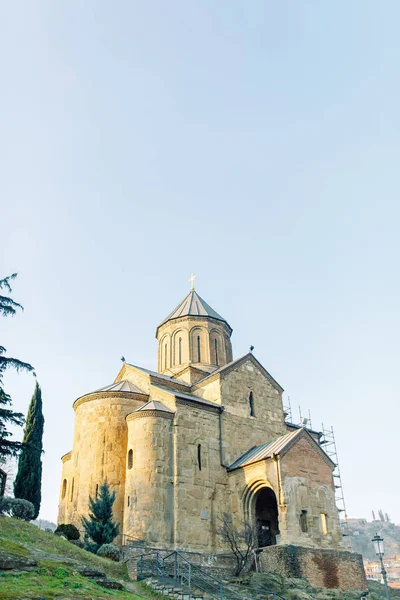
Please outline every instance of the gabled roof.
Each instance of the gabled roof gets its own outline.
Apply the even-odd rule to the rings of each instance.
[[[195,290],[191,290],[181,303],[168,315],[168,317],[161,322],[157,329],[169,321],[175,319],[187,316],[202,317],[209,317],[226,323],[231,330],[231,328],[225,319],[221,316],[200,297]]]
[[[229,466],[227,470],[230,471],[264,460],[271,458],[277,454],[281,455],[287,452],[292,445],[301,437],[305,437],[318,449],[325,460],[330,462],[334,466],[335,464],[322,449],[304,427],[300,429],[280,437],[275,440],[262,445],[253,447],[245,453]]]
[[[205,406],[214,408],[218,411],[223,412],[224,408],[223,406],[214,402],[209,401],[202,398],[194,395],[181,392],[174,390],[168,389],[161,386],[157,386],[153,384],[152,387],[168,393],[175,397],[175,398],[184,400],[190,402],[188,403],[193,403]]]
[[[132,412],[153,411],[155,411],[154,410],[173,414],[173,411],[171,410],[162,403],[158,401],[151,400],[145,404],[134,411]]]
[[[134,393],[145,394],[146,393],[131,382],[127,380],[122,380],[115,383],[108,385],[96,390],[92,393],[104,392],[108,391],[119,392],[129,392]]]
[[[276,381],[259,361],[255,357],[251,352],[250,352],[245,355],[236,359],[229,363],[215,370],[211,373],[206,375],[203,379],[200,380],[195,384],[191,387],[195,388],[209,382],[213,378],[215,378],[222,373],[228,372],[229,370],[233,369],[243,363],[247,360],[250,360],[260,369],[275,388],[282,392],[284,391],[284,388]]]
[[[182,381],[172,378],[174,377],[169,376],[153,371],[147,369],[139,366],[128,363],[124,363],[124,365],[126,365],[143,372],[151,376],[152,377],[160,379],[177,385],[181,385],[182,386],[190,389],[190,384],[188,384]]]

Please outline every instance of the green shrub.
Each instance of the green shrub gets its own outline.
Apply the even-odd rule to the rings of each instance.
[[[3,497],[0,501],[0,514],[5,514],[9,516],[17,518],[22,520],[29,521],[33,519],[35,513],[35,509],[34,505],[30,502],[26,500],[18,498]]]
[[[77,540],[73,539],[75,540],[69,540],[70,542],[71,543],[80,548],[84,548],[84,544],[83,540],[79,539]]]
[[[72,524],[60,524],[57,528],[54,533],[57,535],[62,535],[66,537],[69,541],[75,540],[79,540],[80,536],[79,530]]]
[[[117,562],[120,560],[120,551],[118,547],[113,544],[104,544],[98,549],[97,554],[99,556],[105,557]]]

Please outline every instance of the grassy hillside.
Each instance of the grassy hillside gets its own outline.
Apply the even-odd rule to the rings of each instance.
[[[78,574],[76,570],[78,566],[89,566],[104,571],[109,578],[119,581],[127,581],[126,565],[122,563],[117,563],[95,556],[52,534],[47,533],[28,523],[6,517],[0,517],[0,554],[15,557],[31,558],[36,560],[38,565],[28,572],[14,572],[0,571],[0,600],[39,598],[48,599],[59,598],[65,600],[72,598],[108,600],[115,598],[119,600],[139,600],[140,596],[124,591],[107,590],[86,578]]]

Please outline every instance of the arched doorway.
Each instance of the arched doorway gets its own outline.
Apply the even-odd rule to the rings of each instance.
[[[255,516],[257,528],[258,544],[260,548],[277,544],[276,543],[276,537],[279,533],[278,509],[276,497],[274,491],[268,487],[264,487],[257,492],[255,503]]]

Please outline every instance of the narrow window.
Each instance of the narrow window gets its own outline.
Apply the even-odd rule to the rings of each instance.
[[[198,359],[199,364],[201,361],[201,353],[200,340],[200,336],[197,336],[197,343]]]
[[[255,417],[254,404],[254,399],[253,394],[254,393],[250,392],[249,397],[249,403],[250,415],[251,417]]]
[[[128,469],[131,469],[133,465],[133,451],[131,448],[128,453]]]
[[[179,338],[179,364],[182,364],[182,338]]]
[[[99,486],[97,483],[96,486],[95,496],[97,499],[98,495]]]
[[[322,535],[326,535],[328,533],[327,524],[327,517],[326,513],[322,513],[320,514],[321,522],[321,531]]]
[[[307,514],[307,510],[302,510],[300,516],[300,527],[302,532],[307,533],[308,531]]]
[[[197,451],[197,453],[198,467],[200,471],[202,470],[201,453],[201,444],[198,444]]]
[[[73,500],[74,488],[74,478],[72,479],[71,494],[71,501]]]
[[[67,480],[65,479],[63,480],[62,489],[62,499],[64,499],[66,495],[67,487]]]
[[[215,354],[215,361],[217,366],[219,365],[218,352],[218,344],[217,339],[214,340]]]
[[[127,505],[129,508],[130,504],[130,496],[128,496],[127,499]]]
[[[166,370],[167,366],[167,344],[165,344],[164,349],[164,367]]]

